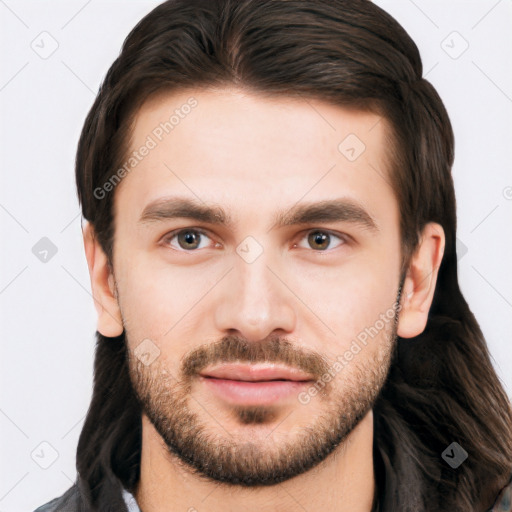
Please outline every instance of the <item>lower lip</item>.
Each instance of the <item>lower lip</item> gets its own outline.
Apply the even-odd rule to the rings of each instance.
[[[306,385],[310,384],[310,381],[278,381],[252,382],[235,380],[221,379],[201,376],[201,380],[215,393],[223,399],[236,404],[243,405],[258,405],[274,403],[279,400],[301,392]]]

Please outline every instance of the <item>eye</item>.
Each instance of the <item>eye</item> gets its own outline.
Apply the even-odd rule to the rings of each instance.
[[[342,242],[337,246],[347,243],[347,238],[342,235],[337,235],[329,231],[314,229],[316,230],[311,230],[306,233],[307,237],[307,241],[310,246],[311,247],[320,251],[325,251],[334,237]],[[297,244],[294,244],[294,247],[297,247]]]
[[[175,249],[179,251],[192,252],[197,249],[200,249],[208,247],[206,240],[211,240],[206,231],[195,228],[187,228],[170,232],[163,240],[163,244],[168,244]],[[307,232],[303,237],[303,240],[307,234],[307,241],[310,246],[318,252],[323,252],[327,250],[333,238],[340,240],[341,242],[338,246],[347,243],[347,238],[341,234],[337,235],[329,231],[316,229]],[[219,247],[222,245],[215,242],[215,247]],[[173,244],[174,239],[176,239],[177,245]],[[300,247],[297,243],[292,247]]]
[[[207,235],[205,231],[193,228],[186,228],[169,233],[163,240],[163,243],[170,245],[177,250],[192,251],[196,249],[200,249],[206,247],[200,243],[206,239],[210,239]],[[177,247],[170,242],[175,238],[177,239],[178,247]],[[220,244],[216,244],[217,247]]]

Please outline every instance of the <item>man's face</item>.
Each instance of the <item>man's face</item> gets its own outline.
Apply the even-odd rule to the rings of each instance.
[[[276,483],[305,472],[324,460],[370,411],[386,377],[396,334],[394,308],[399,287],[400,247],[398,206],[385,170],[386,121],[373,114],[352,111],[315,100],[269,99],[232,89],[212,91],[191,90],[155,98],[143,106],[136,120],[130,151],[146,146],[150,148],[115,189],[114,274],[118,300],[130,354],[129,364],[133,386],[152,425],[172,453],[198,475],[233,484],[260,485]],[[219,223],[221,216],[198,219],[168,215],[179,199],[195,202],[200,208],[218,207],[230,222]],[[321,201],[343,201],[296,223],[282,222],[298,209]],[[172,129],[161,127],[178,108]],[[192,95],[198,103],[192,108],[181,108]]]

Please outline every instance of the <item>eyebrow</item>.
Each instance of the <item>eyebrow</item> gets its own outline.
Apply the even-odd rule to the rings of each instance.
[[[379,232],[379,228],[375,219],[357,202],[352,199],[344,198],[333,199],[314,202],[297,204],[289,209],[278,211],[269,230],[281,227],[308,224],[346,221],[358,225],[375,233]],[[233,219],[220,205],[210,205],[193,199],[181,197],[164,197],[151,202],[145,207],[138,221],[141,224],[156,222],[178,218],[184,218],[193,219],[197,221],[231,228],[235,225]]]

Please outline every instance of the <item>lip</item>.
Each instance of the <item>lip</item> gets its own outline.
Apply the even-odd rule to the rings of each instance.
[[[207,389],[212,392],[223,401],[231,404],[243,406],[270,405],[298,394],[311,382],[307,381],[278,380],[262,381],[247,381],[223,379],[208,377],[199,377]]]
[[[281,365],[263,364],[236,364],[223,364],[200,372],[200,380],[206,387],[210,391],[222,400],[229,403],[239,405],[269,405],[300,393],[312,380],[311,376],[299,370]]]
[[[298,369],[276,364],[249,364],[231,363],[216,366],[202,371],[200,375],[204,377],[228,380],[251,382],[274,381],[284,381],[303,382],[313,380],[312,376]]]

